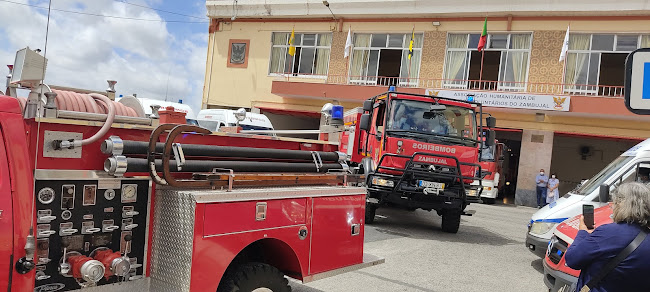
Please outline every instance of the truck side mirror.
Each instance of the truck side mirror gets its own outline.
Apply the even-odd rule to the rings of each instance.
[[[486,118],[486,126],[489,128],[495,128],[496,126],[496,118],[490,116]]]
[[[364,112],[368,112],[372,110],[373,108],[373,101],[371,100],[365,100],[363,104],[363,110]]]
[[[370,114],[362,114],[360,118],[359,125],[360,129],[365,131],[369,131],[371,119],[370,118]]]
[[[602,203],[608,202],[610,197],[610,186],[606,184],[601,184],[599,190],[599,201]]]
[[[495,135],[496,135],[494,130],[490,130],[487,132],[487,136],[485,141],[485,145],[489,146],[493,146],[495,143]]]

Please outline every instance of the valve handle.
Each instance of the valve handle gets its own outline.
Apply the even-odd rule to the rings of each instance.
[[[104,230],[110,232],[114,231],[115,230],[120,228],[121,227],[114,225],[110,225],[112,226],[108,226],[104,227]]]
[[[71,229],[64,229],[60,230],[60,233],[62,236],[71,235],[77,232],[78,232],[78,230],[73,228],[69,228]]]
[[[125,226],[124,225],[124,230],[130,230],[137,227],[139,225],[137,224],[129,224]]]
[[[99,228],[93,227],[95,228],[90,228],[86,229],[86,232],[89,233],[95,233],[101,231],[101,229]]]
[[[49,236],[54,234],[57,232],[53,230],[45,230],[43,231],[39,231],[38,233],[38,237],[49,237]]]

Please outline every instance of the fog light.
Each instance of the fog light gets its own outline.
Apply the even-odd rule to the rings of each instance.
[[[466,190],[466,195],[469,196],[476,197],[478,195],[478,191],[475,189],[470,189]]]
[[[377,177],[373,177],[372,180],[372,185],[374,185],[386,187],[394,187],[394,182],[390,180],[388,180],[381,178]]]

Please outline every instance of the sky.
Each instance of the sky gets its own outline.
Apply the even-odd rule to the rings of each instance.
[[[191,106],[195,112],[200,111],[206,61],[209,20],[206,16],[205,0],[52,0],[46,56],[48,60],[45,83],[55,85],[102,91],[108,88],[107,80],[116,80],[117,96],[135,94],[139,97],[151,98],[185,103]],[[0,0],[0,75],[5,76],[9,71],[4,65],[13,64],[16,52],[21,48],[41,49],[41,54],[45,53],[45,40],[47,21],[47,9],[49,0]],[[97,16],[66,12],[60,10],[93,14]],[[145,19],[136,20],[123,18]]]

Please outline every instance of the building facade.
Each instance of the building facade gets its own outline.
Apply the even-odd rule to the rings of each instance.
[[[471,98],[483,103],[491,115],[497,118],[497,138],[508,146],[504,162],[505,188],[501,191],[505,202],[535,206],[534,179],[540,168],[556,174],[561,182],[560,192],[570,191],[583,179],[588,179],[625,150],[650,135],[650,119],[629,113],[623,102],[625,57],[633,50],[650,46],[650,17],[643,1],[623,1],[595,4],[591,1],[534,1],[486,1],[463,4],[458,1],[385,1],[375,0],[329,1],[329,9],[321,1],[267,0],[233,4],[233,1],[206,1],[211,20],[203,104],[204,108],[248,108],[268,115],[277,129],[317,129],[320,107],[327,102],[337,102],[348,108],[360,106],[363,101],[396,85],[399,91],[459,98]],[[477,49],[482,29],[487,18],[487,44],[481,53]],[[559,61],[568,26],[569,30],[568,50],[563,61]],[[348,34],[352,45],[346,58],[345,53]],[[411,39],[413,43],[412,58],[408,58]],[[292,43],[296,53],[288,54]]]

